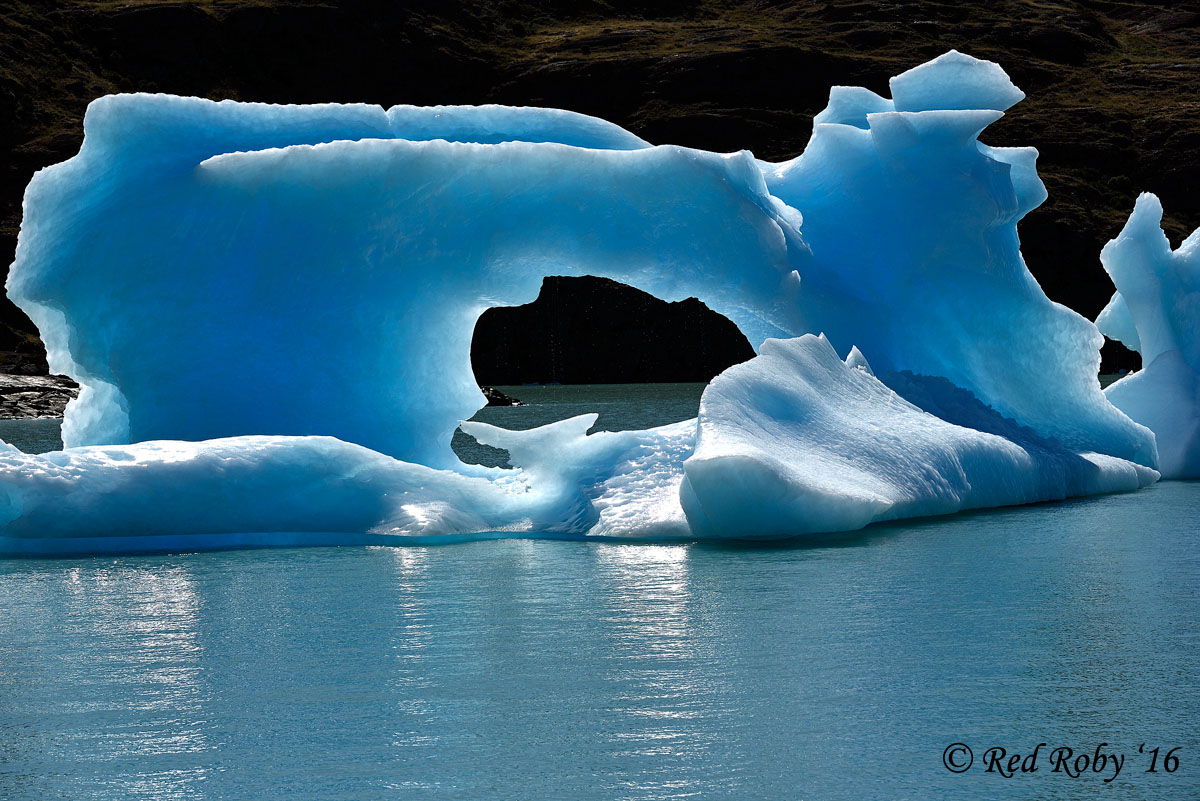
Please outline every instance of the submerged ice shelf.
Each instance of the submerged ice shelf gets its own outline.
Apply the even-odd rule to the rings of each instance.
[[[1154,435],[1110,403],[1095,381],[1102,337],[1093,324],[1046,298],[1021,259],[1016,223],[1045,199],[1032,148],[988,148],[977,135],[1023,96],[998,66],[953,51],[892,80],[892,98],[836,86],[803,155],[784,164],[649,143],[610,123],[560,110],[495,107],[269,106],[150,95],[102,97],[89,107],[80,155],[36,175],[25,196],[25,218],[7,291],[41,330],[53,369],[77,378],[84,390],[66,413],[63,452],[39,456],[0,451],[0,552],[111,550],[276,542],[362,542],[506,532],[530,535],[665,538],[818,536],[887,519],[1136,488],[1158,479]],[[483,404],[468,361],[472,326],[485,307],[529,301],[545,274],[608,275],[670,300],[694,294],[738,323],[760,356],[721,375],[706,390],[698,419],[647,431],[588,434],[589,415],[522,433],[464,423],[477,440],[509,449],[516,471],[463,466],[448,447],[454,427]]]

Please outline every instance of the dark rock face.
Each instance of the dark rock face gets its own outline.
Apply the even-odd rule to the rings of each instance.
[[[979,2],[835,0],[819,3],[650,0],[359,0],[348,2],[250,0],[123,2],[104,0],[6,0],[0,14],[0,266],[11,262],[21,215],[21,195],[34,171],[78,152],[85,106],[109,92],[157,91],[264,102],[503,103],[560,107],[604,117],[651,141],[720,150],[750,148],[758,157],[778,161],[801,153],[831,84],[861,85],[887,94],[887,78],[952,48],[1000,62],[1029,97],[982,136],[989,145],[1035,145],[1050,199],[1021,223],[1023,251],[1030,268],[1050,297],[1093,319],[1114,291],[1097,258],[1102,245],[1120,231],[1139,191],[1155,191],[1164,201],[1166,230],[1175,242],[1200,224],[1200,12],[1193,3],[1156,4],[1119,0],[983,0]],[[0,300],[0,351],[16,351],[35,334],[31,322],[6,300]]]
[[[545,277],[538,299],[524,306],[491,308],[480,317],[474,332],[471,353],[477,381],[483,384],[562,383],[567,384],[669,382],[705,382],[726,368],[755,356],[751,345],[733,323],[694,297],[670,304],[639,290],[602,277]]]
[[[78,394],[79,388],[75,382],[64,376],[24,376],[0,374],[0,419],[61,418],[66,404]]]

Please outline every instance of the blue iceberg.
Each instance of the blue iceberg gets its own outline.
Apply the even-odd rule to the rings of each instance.
[[[89,106],[80,154],[35,176],[26,193],[24,222],[7,289],[43,332],[52,369],[75,377],[84,389],[65,414],[63,452],[36,456],[0,450],[0,551],[28,553],[322,542],[391,542],[498,535],[672,539],[817,535],[854,529],[878,520],[1137,488],[1158,479],[1154,434],[1110,404],[1095,382],[1102,336],[1093,324],[1045,297],[1021,260],[1015,224],[1045,198],[1032,148],[988,148],[977,135],[1023,95],[997,65],[952,52],[892,79],[892,98],[836,86],[803,155],[782,165],[674,146],[654,146],[610,123],[559,110],[499,107],[268,106],[155,95],[105,96]],[[699,419],[648,431],[588,434],[590,415],[522,432],[464,422],[477,440],[510,450],[514,471],[463,465],[448,447],[455,427],[483,404],[468,358],[473,323],[490,306],[528,302],[547,275],[606,275],[670,300],[695,295],[736,322],[760,354],[716,379],[704,394]]]
[[[1108,386],[1106,393],[1113,405],[1155,432],[1163,477],[1187,479],[1200,478],[1200,336],[1200,228],[1173,251],[1161,227],[1163,209],[1157,197],[1148,193],[1141,195],[1122,233],[1104,247],[1100,258],[1118,290],[1096,321],[1100,331],[1142,355],[1144,368]]]

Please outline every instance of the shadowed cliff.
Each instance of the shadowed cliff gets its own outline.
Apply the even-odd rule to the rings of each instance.
[[[1000,62],[1029,97],[983,135],[990,145],[1036,145],[1050,199],[1020,225],[1025,259],[1049,296],[1092,319],[1113,291],[1097,259],[1101,245],[1118,232],[1139,191],[1155,191],[1165,203],[1167,232],[1176,242],[1200,222],[1200,6],[1188,4],[1011,0],[891,3],[832,0],[820,3],[726,2],[569,2],[565,0],[290,2],[235,0],[139,2],[9,0],[0,11],[0,265],[12,262],[24,187],[36,169],[71,157],[80,147],[83,111],[93,98],[110,92],[151,91],[270,102],[503,103],[562,107],[610,119],[652,142],[684,144],[717,151],[747,148],[764,159],[786,159],[802,151],[831,84],[861,85],[886,94],[888,77],[952,48]],[[0,353],[0,362],[38,364],[41,349],[29,321],[6,301],[0,303]]]

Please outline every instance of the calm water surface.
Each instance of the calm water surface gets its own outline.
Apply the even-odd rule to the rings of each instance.
[[[561,385],[506,386],[497,388],[525,404],[518,407],[486,407],[478,411],[471,419],[515,430],[524,430],[582,414],[597,413],[599,417],[590,432],[613,430],[643,430],[696,417],[705,383],[664,383],[656,384]],[[460,430],[456,432],[451,446],[464,462],[492,466],[509,466],[507,451],[480,444]]]
[[[61,430],[61,419],[47,418],[45,419],[19,420],[0,420],[0,439],[30,453],[40,453],[62,449]]]
[[[656,545],[509,540],[433,547],[266,550],[93,559],[0,560],[0,799],[921,799],[1195,799],[1200,796],[1200,592],[1200,484],[1174,482],[1135,493],[885,526],[831,548]],[[1092,752],[1099,743],[1126,755],[1121,775],[1108,785],[1090,771],[1075,779],[1051,773],[1046,747],[1037,773],[1007,779],[983,772],[982,753],[992,745],[1025,754],[1040,742]],[[1177,772],[1149,774],[1140,745],[1179,749]],[[961,775],[943,768],[942,751],[956,741],[973,747],[976,765]]]

